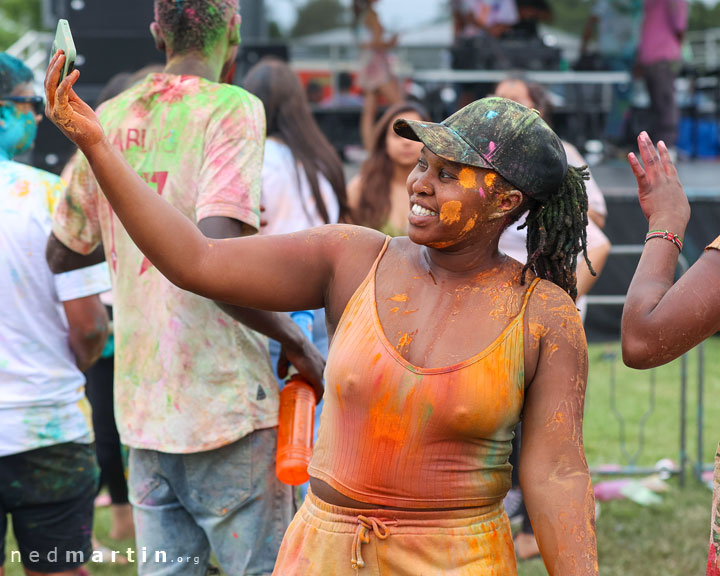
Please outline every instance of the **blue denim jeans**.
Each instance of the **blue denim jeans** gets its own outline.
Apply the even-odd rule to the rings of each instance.
[[[236,576],[271,575],[282,538],[294,512],[291,487],[280,483],[275,474],[276,428],[256,431],[231,444],[212,451],[189,454],[173,454],[131,448],[129,460],[129,489],[136,527],[138,574],[198,576],[205,576],[212,550],[225,574]]]

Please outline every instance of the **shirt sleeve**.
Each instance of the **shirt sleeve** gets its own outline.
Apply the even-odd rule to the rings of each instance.
[[[268,141],[266,145],[262,173],[262,204],[265,210],[264,219],[268,224],[268,233],[277,233],[279,222],[282,217],[283,208],[288,208],[294,204],[290,196],[295,195],[298,199],[301,193],[298,187],[298,178],[293,165],[293,157],[287,154],[287,158],[283,158],[282,151],[278,144]]]
[[[59,300],[64,302],[88,296],[105,292],[111,289],[111,285],[109,269],[107,263],[103,262],[95,265],[55,275],[54,280]]]
[[[687,0],[670,0],[670,6],[671,26],[676,33],[681,33],[686,31],[688,24],[688,4]]]
[[[196,205],[196,221],[211,217],[229,217],[243,222],[258,230],[260,222],[259,206],[262,182],[262,170],[265,129],[265,115],[260,101],[245,91],[233,94],[238,102],[236,106],[226,106],[222,113],[218,110],[208,127],[206,134],[205,156],[201,170],[198,199]]]
[[[90,167],[86,159],[79,151],[70,160],[72,167],[69,177],[69,182],[54,211],[52,232],[62,243],[75,252],[82,254],[89,254],[101,243],[101,229],[98,211],[98,196],[97,183]]]

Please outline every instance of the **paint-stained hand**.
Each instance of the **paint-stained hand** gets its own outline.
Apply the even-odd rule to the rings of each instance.
[[[58,87],[58,82],[65,60],[65,56],[62,51],[58,50],[51,60],[46,75],[44,84],[46,99],[46,116],[72,141],[82,150],[86,150],[103,139],[104,133],[97,117],[91,107],[78,97],[73,88],[79,76],[79,71],[75,70],[65,78]]]
[[[664,142],[660,141],[656,149],[646,132],[642,132],[637,140],[644,168],[633,153],[628,154],[629,162],[638,183],[638,191],[641,208],[650,225],[650,229],[667,229],[672,233],[683,235],[690,216],[690,206],[667,148]]]
[[[277,367],[278,376],[284,379],[287,375],[290,364],[296,369],[301,376],[307,380],[314,390],[316,398],[316,402],[319,402],[324,393],[323,378],[323,374],[325,366],[325,361],[321,352],[304,336],[296,342],[286,342],[282,343],[282,347]]]

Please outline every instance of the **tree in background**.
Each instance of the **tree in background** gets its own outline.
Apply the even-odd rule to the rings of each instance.
[[[290,36],[295,37],[304,36],[330,30],[348,24],[348,16],[349,10],[337,0],[307,0],[304,4],[298,7],[297,19],[291,31]]]
[[[688,29],[694,31],[720,27],[720,2],[710,6],[701,0],[692,0],[690,8]]]
[[[22,36],[27,30],[42,30],[42,19],[41,0],[2,0],[0,3],[0,51],[4,51]]]
[[[553,20],[551,26],[578,36],[582,35],[584,27],[594,3],[593,0],[548,0],[553,10]]]
[[[579,36],[594,4],[593,0],[549,0],[554,12],[554,18],[552,26]],[[707,2],[703,0],[690,0],[689,27],[690,31],[720,28],[720,2]]]

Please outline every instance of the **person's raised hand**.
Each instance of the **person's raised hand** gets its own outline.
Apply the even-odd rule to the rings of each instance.
[[[48,67],[44,84],[46,100],[45,114],[62,132],[82,150],[86,150],[103,139],[104,133],[96,114],[74,91],[73,87],[79,76],[79,71],[75,70],[70,74],[58,85],[58,81],[65,61],[65,55],[59,49],[52,58]]]
[[[630,165],[638,184],[638,195],[642,211],[649,223],[651,229],[662,229],[683,236],[690,216],[690,206],[667,148],[664,142],[660,141],[656,149],[646,132],[642,132],[637,140],[643,166],[633,152],[628,155]]]

